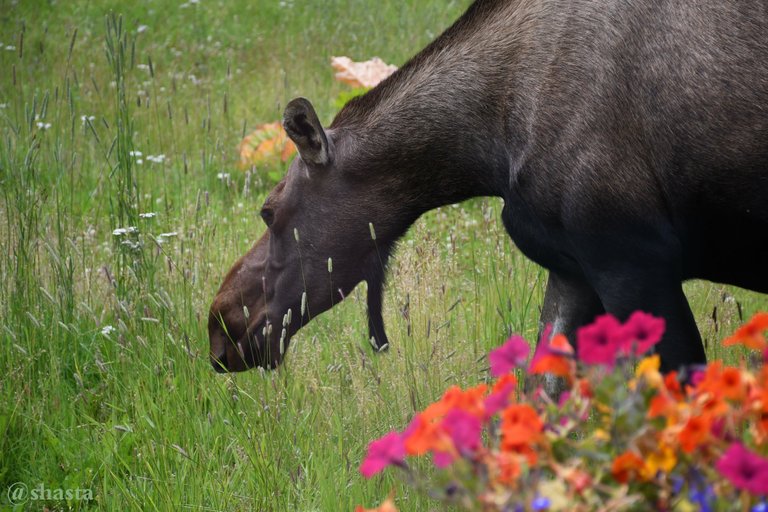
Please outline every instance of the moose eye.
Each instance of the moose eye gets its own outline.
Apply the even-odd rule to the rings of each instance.
[[[261,209],[260,214],[265,223],[268,227],[271,226],[274,220],[274,211],[271,209],[266,207]]]

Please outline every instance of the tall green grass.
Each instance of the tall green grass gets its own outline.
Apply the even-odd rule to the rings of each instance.
[[[389,476],[367,482],[356,472],[368,440],[399,427],[451,384],[470,385],[486,377],[486,353],[513,331],[534,337],[545,273],[517,253],[500,226],[500,201],[483,199],[435,211],[421,219],[398,249],[385,299],[385,317],[392,345],[388,354],[375,355],[368,344],[363,290],[303,329],[292,342],[287,363],[280,371],[220,376],[210,369],[205,321],[208,306],[226,270],[263,232],[257,212],[272,183],[265,168],[247,176],[237,166],[236,146],[243,134],[258,124],[278,119],[287,100],[300,94],[312,99],[326,123],[333,117],[333,101],[345,87],[333,81],[330,55],[375,56],[399,65],[457,17],[469,1],[412,0],[383,3],[360,0],[317,2],[215,1],[126,3],[94,1],[0,3],[0,332],[0,507],[12,508],[5,490],[16,482],[53,489],[91,489],[93,500],[33,500],[15,509],[252,510],[349,510],[356,504],[372,504],[395,488],[403,510],[431,510],[436,506],[413,495]],[[688,287],[703,333],[711,342],[768,301],[751,293],[695,282]]]

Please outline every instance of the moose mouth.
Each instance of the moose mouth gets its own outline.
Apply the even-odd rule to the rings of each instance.
[[[209,328],[211,345],[210,362],[217,373],[239,372],[258,367],[268,370],[275,369],[282,361],[294,330],[282,330],[275,337],[274,327],[265,320],[261,320],[256,322],[241,335],[236,337],[230,337],[225,327],[220,325],[220,328]],[[220,320],[211,316],[209,321],[220,324]]]

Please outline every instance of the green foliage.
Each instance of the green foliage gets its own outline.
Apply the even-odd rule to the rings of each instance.
[[[375,55],[399,65],[457,17],[469,1],[413,0],[372,4],[369,0],[293,1],[112,2],[75,0],[64,2],[5,2],[0,17],[0,240],[0,508],[8,505],[6,489],[15,482],[50,488],[89,488],[93,501],[35,501],[26,509],[88,509],[337,510],[372,502],[395,486],[405,509],[426,510],[431,505],[390,479],[366,483],[356,471],[368,441],[399,425],[438,396],[448,383],[476,382],[487,366],[484,355],[514,330],[533,338],[545,274],[513,248],[498,220],[502,203],[485,198],[425,215],[400,246],[386,295],[385,317],[393,347],[387,355],[374,355],[368,344],[363,291],[358,289],[342,304],[303,329],[292,342],[286,367],[269,374],[216,375],[209,366],[206,321],[209,304],[227,269],[264,231],[257,214],[273,180],[256,172],[248,177],[237,168],[237,145],[249,128],[277,119],[290,97],[311,97],[325,123],[336,110],[332,100],[348,87],[335,82],[328,61],[333,54],[362,59]],[[766,302],[755,295],[706,284],[694,284],[696,313],[706,334],[738,322],[737,301],[745,316]],[[717,304],[718,324],[708,320]]]

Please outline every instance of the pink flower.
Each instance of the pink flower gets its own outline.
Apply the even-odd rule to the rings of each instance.
[[[366,478],[370,478],[381,471],[388,466],[402,463],[405,456],[405,451],[403,437],[398,432],[392,431],[379,439],[369,443],[367,455],[360,467],[360,471]]]
[[[538,360],[545,356],[553,355],[549,342],[552,332],[552,325],[548,323],[542,333],[538,343],[537,343],[535,351],[528,368],[534,367]]]
[[[523,366],[527,360],[530,348],[525,339],[518,335],[513,335],[500,347],[491,351],[489,355],[489,359],[492,376],[497,377],[501,376],[509,372],[514,368]]]
[[[749,451],[741,443],[733,443],[716,463],[717,470],[733,484],[735,488],[746,490],[754,495],[763,495],[768,494],[768,459],[762,457]]]
[[[579,360],[587,364],[595,364],[604,365],[610,367],[614,365],[617,353],[620,347],[619,340],[619,331],[622,327],[619,321],[613,316],[608,313],[597,318],[593,324],[577,329],[577,343]]]
[[[618,342],[623,353],[629,355],[641,355],[647,352],[656,344],[660,341],[665,330],[665,323],[664,319],[655,317],[647,313],[640,311],[635,311],[617,332]]]

